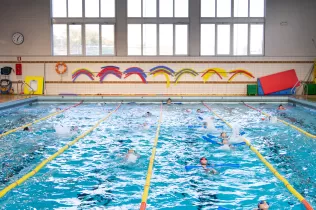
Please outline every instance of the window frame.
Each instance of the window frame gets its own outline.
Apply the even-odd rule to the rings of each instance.
[[[166,56],[180,57],[189,56],[190,48],[190,16],[189,11],[190,5],[189,7],[190,0],[188,2],[188,17],[174,17],[175,15],[175,0],[171,0],[173,1],[173,17],[160,17],[160,0],[156,0],[156,17],[143,17],[143,1],[145,0],[141,0],[141,17],[128,17],[127,15],[127,23],[126,27],[127,29],[129,24],[141,24],[141,43],[143,44],[143,24],[156,24],[157,26],[156,45],[157,43],[156,55],[143,55],[143,45],[141,50],[141,55],[137,55],[139,56],[146,57],[155,57],[153,56],[160,57],[168,57]],[[171,55],[160,55],[160,52],[159,48],[160,44],[159,40],[160,36],[159,35],[160,29],[159,25],[162,24],[173,24],[173,54]],[[175,25],[187,25],[187,54],[182,54],[176,55],[175,52]],[[128,30],[126,30],[127,32],[127,57],[132,57],[136,55],[129,55],[128,52]],[[128,1],[127,4],[128,6]]]
[[[231,17],[217,17],[217,1],[219,0],[215,0],[215,17],[201,17],[201,13],[200,16],[200,36],[199,38],[200,42],[200,46],[202,45],[201,40],[202,33],[201,29],[201,25],[204,24],[215,24],[215,54],[213,55],[202,55],[201,48],[200,49],[199,56],[202,57],[260,57],[265,56],[265,32],[266,4],[266,0],[264,0],[264,17],[250,17],[250,0],[248,0],[248,17],[234,17],[234,0],[231,0]],[[247,55],[234,55],[234,24],[248,24],[248,40]],[[230,54],[224,54],[226,55],[218,54],[217,53],[218,42],[217,33],[217,25],[220,25],[218,24],[223,25],[229,24],[230,26]],[[263,25],[263,39],[262,54],[250,54],[250,41],[251,37],[250,26],[254,24]],[[201,12],[202,3],[200,6],[200,10]]]
[[[85,0],[81,0],[82,2],[82,17],[68,17],[68,0],[66,0],[66,17],[53,17],[53,0],[50,0],[51,9],[50,7],[51,39],[51,56],[76,57],[84,56],[89,57],[115,57],[117,52],[116,47],[116,37],[117,39],[116,30],[116,17],[117,13],[116,10],[117,4],[117,0],[115,0],[115,6],[114,11],[115,17],[101,17],[101,0],[99,0],[99,17],[85,17]],[[86,55],[86,42],[85,25],[88,24],[99,24],[99,55]],[[54,55],[54,43],[53,38],[54,34],[53,27],[56,24],[67,24],[67,55]],[[82,54],[74,55],[70,55],[69,34],[69,25],[81,25],[82,35],[81,39],[82,43]],[[102,54],[102,25],[113,25],[114,29],[114,55],[106,54]]]

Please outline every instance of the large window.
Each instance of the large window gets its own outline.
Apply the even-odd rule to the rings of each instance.
[[[85,55],[90,56],[111,55],[115,54],[115,12],[115,0],[52,0],[52,18],[53,26],[52,24],[53,40],[52,44],[53,46],[53,55]]]
[[[187,55],[188,51],[188,26],[185,24],[158,24],[158,28],[156,24],[128,24],[128,55],[143,55],[148,56],[163,55]],[[156,32],[159,30],[159,33]]]
[[[185,56],[264,56],[265,12],[265,0],[51,0],[52,42],[52,54],[58,56]]]
[[[252,55],[264,55],[264,22],[265,0],[201,0],[201,14],[200,55],[210,55],[208,56],[225,55],[243,56]]]
[[[134,55],[155,56],[159,55],[163,56],[172,55],[188,55],[188,44],[189,4],[189,0],[127,0],[128,12],[127,10],[128,22],[128,47],[128,55]]]

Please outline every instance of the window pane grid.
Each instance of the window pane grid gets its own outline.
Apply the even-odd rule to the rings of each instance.
[[[264,55],[264,26],[265,0],[201,0],[200,17],[201,17],[200,30],[200,56],[218,56],[222,55],[235,56],[239,56]]]

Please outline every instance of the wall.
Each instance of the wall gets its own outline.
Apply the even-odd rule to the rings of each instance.
[[[234,58],[234,61],[226,61],[233,58],[217,58],[210,61],[204,58],[187,58],[183,57],[171,58],[165,58],[163,62],[157,57],[148,59],[143,61],[138,61],[142,58],[112,58],[112,60],[106,61],[99,57],[91,58],[43,57],[31,58],[25,57],[23,61],[23,76],[18,76],[11,74],[11,81],[24,80],[26,75],[37,76],[44,76],[46,83],[46,93],[51,95],[63,93],[90,94],[180,94],[184,95],[189,94],[198,95],[202,94],[213,95],[245,95],[247,84],[255,84],[258,77],[259,77],[294,68],[300,80],[304,80],[306,74],[312,65],[312,59],[307,57],[298,59],[294,61],[290,58],[271,57],[257,58],[249,58],[247,62],[242,58]],[[128,67],[140,67],[148,74],[150,69],[156,66],[165,65],[177,72],[183,68],[191,68],[200,73],[198,76],[185,75],[180,79],[178,84],[174,83],[176,77],[170,77],[171,83],[169,88],[166,87],[166,80],[164,76],[153,77],[151,74],[147,76],[148,84],[143,84],[140,79],[135,75],[125,79],[119,79],[112,75],[107,76],[102,84],[97,76],[93,82],[87,76],[81,75],[73,84],[72,79],[72,71],[81,68],[87,68],[96,75],[100,71],[102,66],[114,65],[120,67],[120,71],[124,72]],[[201,77],[204,70],[217,67],[230,71],[236,69],[244,69],[252,73],[255,78],[249,78],[241,74],[237,75],[230,83],[228,80],[233,74],[228,74],[226,78],[221,79],[216,75],[211,76],[207,83],[204,83]],[[62,76],[58,75],[55,71],[55,65],[57,61],[66,61],[69,70]],[[10,61],[11,57],[5,58],[0,56],[0,65],[6,65],[14,67],[15,60]],[[17,89],[16,83],[13,88]]]
[[[9,55],[16,56],[31,56],[29,55],[44,56],[51,55],[51,38],[50,15],[50,0],[1,0],[0,15],[0,56],[5,56]],[[313,37],[316,43],[316,11],[315,13],[316,4],[316,0],[266,0],[266,15],[265,38],[265,56],[316,56],[316,50],[311,40]],[[195,15],[199,15],[199,4],[195,4],[197,0],[190,0],[190,7],[192,8],[190,12],[190,20],[192,24],[190,26],[190,38],[192,41],[190,44],[190,55],[198,55],[199,51],[199,20]],[[116,40],[121,40],[116,46],[121,49],[119,56],[126,56],[126,49],[122,50],[123,46],[126,46],[126,20],[117,19],[117,29],[118,34]],[[22,32],[25,36],[25,43],[20,46],[14,45],[11,40],[12,34],[18,31]],[[118,15],[127,11],[124,5],[125,0],[117,0],[119,6],[117,10]],[[287,26],[281,26],[280,22],[287,22]]]
[[[313,36],[316,42],[316,15],[315,11],[316,1],[312,0],[267,0],[266,6],[265,57],[133,57],[125,57],[126,49],[122,46],[126,46],[126,20],[118,20],[116,30],[118,30],[117,40],[123,39],[122,43],[117,41],[116,46],[121,49],[118,57],[57,57],[51,56],[50,0],[1,0],[0,15],[0,32],[0,67],[9,65],[13,67],[17,56],[22,56],[23,66],[23,76],[10,75],[12,81],[24,80],[25,75],[45,76],[47,94],[58,94],[63,92],[89,94],[213,94],[246,94],[246,84],[255,83],[257,77],[294,68],[300,80],[304,79],[312,64],[311,63],[316,55],[316,50],[310,41]],[[119,66],[122,71],[131,66],[137,66],[147,71],[151,68],[158,65],[166,65],[177,71],[184,67],[193,68],[200,73],[207,68],[219,67],[229,70],[240,68],[246,69],[254,74],[256,78],[249,78],[239,75],[234,82],[228,84],[227,79],[221,80],[212,75],[209,83],[204,84],[200,75],[194,78],[189,75],[183,77],[178,85],[172,84],[170,88],[166,88],[164,76],[148,77],[149,84],[142,84],[135,75],[125,80],[119,80],[112,76],[107,77],[104,83],[100,84],[97,78],[94,83],[84,76],[80,76],[77,83],[72,83],[71,73],[74,69],[85,67],[99,73],[101,66],[114,65]],[[190,43],[190,55],[197,55],[199,51],[199,32],[198,18],[191,16],[190,39],[195,41]],[[54,70],[56,61],[66,61],[68,68],[68,72],[60,78]],[[25,42],[19,46],[14,45],[11,40],[11,35],[17,31],[22,32],[25,36]],[[190,5],[195,8],[190,10],[190,15],[199,13],[195,4],[195,0],[191,0]],[[116,11],[120,13],[126,11],[126,7],[118,7]],[[288,22],[286,26],[279,25],[284,21]],[[122,4],[125,0],[117,0]]]
[[[316,2],[315,0],[267,0],[266,6],[265,45],[265,52],[266,56],[316,56]],[[281,27],[280,22],[285,22],[288,24]],[[312,39],[315,39],[315,45],[313,44]]]
[[[46,55],[51,55],[51,39],[50,35],[51,31],[50,22],[50,0],[1,0],[0,5],[0,55],[5,56],[9,55],[16,56],[28,56],[35,55],[39,56]],[[18,46],[14,44],[11,40],[12,34],[16,32],[21,32],[24,36],[25,40],[23,44]]]

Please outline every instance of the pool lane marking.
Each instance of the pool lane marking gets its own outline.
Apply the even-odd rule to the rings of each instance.
[[[307,210],[313,210],[313,208],[306,200],[302,195],[295,190],[293,186],[291,186],[287,179],[286,179],[281,175],[278,172],[260,153],[256,148],[252,146],[248,140],[246,138],[242,137],[244,142],[245,142],[249,147],[258,157],[264,164],[273,174],[276,177],[283,183],[288,190],[293,195],[304,205]],[[231,128],[233,127],[214,111],[208,106],[203,102],[204,106],[206,106],[211,112],[225,123]]]
[[[145,210],[146,208],[150,185],[153,168],[154,161],[155,159],[156,149],[158,141],[160,130],[160,129],[162,118],[163,107],[161,103],[160,111],[160,115],[157,128],[153,146],[148,168],[146,179],[143,192],[142,199],[140,207],[140,210]]]
[[[25,127],[29,127],[34,124],[39,123],[37,122],[43,121],[49,118],[62,113],[74,107],[76,107],[82,104],[83,102],[84,101],[80,101],[80,102],[76,104],[64,109],[60,111],[55,112],[49,115],[42,118],[36,120],[32,122],[21,126],[14,129],[8,131],[2,134],[0,134],[0,138],[2,138],[2,137],[17,131],[21,129],[24,129]]]
[[[11,184],[0,191],[0,198],[2,198],[4,196],[11,190],[19,185],[20,185],[38,172],[48,163],[57,157],[73,145],[81,139],[88,135],[91,132],[96,128],[103,122],[107,120],[110,116],[118,110],[121,105],[120,103],[116,108],[116,109],[111,112],[105,117],[101,119],[91,128],[79,136],[77,137],[72,141],[66,144],[65,146],[60,149],[55,153],[43,161],[38,165],[30,172],[25,175],[21,178]]]
[[[314,135],[296,126],[285,121],[278,118],[277,120],[288,126],[289,126],[302,133],[309,137],[314,138],[316,138],[316,135]],[[245,106],[249,108],[257,111],[263,114],[268,117],[272,116],[266,113],[261,110],[257,109],[256,108],[249,105],[245,103],[243,103]]]

